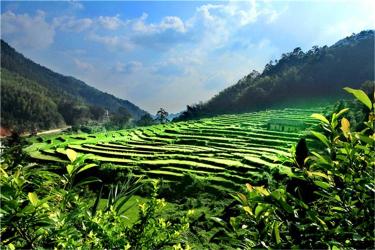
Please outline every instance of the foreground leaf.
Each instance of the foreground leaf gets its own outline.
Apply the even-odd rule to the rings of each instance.
[[[67,149],[66,152],[67,156],[71,162],[74,162],[75,161],[77,157],[77,153],[73,150],[71,149]]]
[[[312,134],[316,137],[328,147],[329,147],[329,141],[327,137],[321,133],[315,131],[311,131]]]
[[[364,91],[359,89],[354,89],[347,87],[345,87],[344,90],[351,94],[355,96],[355,98],[361,102],[371,110],[372,108],[372,104],[370,99]]]
[[[327,118],[320,114],[312,114],[311,117],[319,120],[326,124],[329,124],[329,122]]]
[[[28,197],[30,201],[32,204],[32,205],[36,206],[37,205],[39,200],[36,193],[32,192],[29,192],[28,195]]]
[[[341,129],[343,132],[345,137],[349,137],[347,136],[350,131],[350,122],[344,117],[343,119],[342,117],[341,124]]]
[[[79,170],[77,173],[77,174],[91,168],[96,166],[96,164],[92,163],[93,164],[88,164],[83,167],[80,169]]]

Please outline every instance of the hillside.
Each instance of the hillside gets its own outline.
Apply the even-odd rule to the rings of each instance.
[[[374,81],[374,30],[363,31],[341,40],[331,46],[318,47],[314,46],[311,50],[304,52],[299,48],[294,49],[291,53],[282,54],[280,60],[272,61],[266,65],[262,73],[254,71],[241,79],[236,84],[225,89],[205,103],[188,106],[186,111],[177,119],[181,120],[192,119],[219,114],[254,111],[273,107],[288,106],[303,102],[312,102],[323,99],[336,100],[344,96],[342,88],[346,86],[359,89],[365,81]]]
[[[186,122],[161,124],[130,130],[123,130],[85,135],[59,135],[35,138],[32,144],[26,150],[35,161],[62,162],[67,160],[65,150],[69,148],[81,153],[90,154],[91,159],[105,163],[112,163],[112,171],[121,171],[124,163],[135,175],[171,181],[178,185],[185,174],[195,174],[197,179],[205,180],[209,185],[205,188],[223,190],[229,189],[236,190],[250,179],[254,180],[255,173],[266,166],[273,168],[277,166],[274,154],[287,155],[291,146],[296,144],[301,136],[307,136],[306,131],[316,124],[316,120],[309,116],[313,113],[323,111],[324,107],[312,107],[308,109],[291,109],[273,110],[235,115],[223,115],[212,118]],[[276,116],[284,122],[279,122],[272,118]],[[292,125],[285,125],[286,120]],[[312,141],[308,139],[309,146]]]
[[[34,127],[45,129],[43,128],[59,127],[63,126],[65,123],[62,115],[58,112],[58,108],[56,104],[50,96],[47,89],[33,81],[27,79],[3,69],[1,71],[1,117],[1,126],[6,128],[15,127],[28,127],[28,124],[32,123]]]
[[[72,77],[59,74],[26,58],[1,39],[1,64],[2,72],[6,77],[2,81],[2,86],[6,86],[2,91],[2,97],[9,96],[8,91],[12,92],[12,98],[16,98],[19,91],[27,92],[30,97],[35,95],[34,90],[40,88],[38,97],[48,101],[53,107],[48,109],[48,111],[54,119],[52,123],[48,123],[41,124],[30,122],[28,127],[51,128],[62,122],[68,124],[76,124],[88,119],[98,119],[104,115],[104,111],[108,109],[110,113],[116,113],[121,109],[125,108],[127,112],[131,115],[133,119],[137,120],[147,112],[141,109],[132,103],[96,89],[79,80]],[[18,127],[26,118],[19,113],[14,107],[12,103],[18,103],[22,101],[14,99],[2,98],[2,126]],[[36,116],[33,120],[43,120],[38,110],[33,108],[33,104],[25,103],[27,109]],[[14,82],[11,90],[9,82]],[[55,105],[58,109],[55,115]],[[21,80],[22,84],[18,83],[17,80]],[[17,89],[22,86],[23,90]],[[11,103],[6,102],[11,101]]]

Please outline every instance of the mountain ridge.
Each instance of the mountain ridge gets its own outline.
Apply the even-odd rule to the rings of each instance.
[[[76,107],[81,106],[90,106],[101,108],[107,110],[112,113],[117,113],[120,108],[125,108],[135,121],[144,115],[148,113],[134,104],[127,100],[118,98],[111,94],[99,90],[74,77],[60,74],[48,68],[33,61],[17,51],[3,40],[1,38],[1,68],[38,84],[48,90],[48,97],[57,104],[66,103]],[[65,121],[68,125],[70,123],[65,117]],[[17,76],[9,76],[13,78]]]
[[[299,46],[290,52],[282,54],[279,60],[272,61],[265,65],[264,70],[260,73],[254,70],[236,83],[223,90],[206,102],[187,106],[187,109],[175,120],[183,120],[196,119],[221,114],[240,113],[244,112],[257,111],[268,108],[277,107],[291,100],[298,102],[324,98],[334,100],[344,97],[345,93],[341,88],[346,87],[360,88],[365,81],[374,81],[374,30],[366,30],[340,40],[331,46],[315,47],[304,53]]]

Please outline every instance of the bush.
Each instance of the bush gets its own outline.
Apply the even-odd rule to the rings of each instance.
[[[154,182],[152,195],[145,203],[139,204],[140,216],[134,225],[129,224],[129,219],[125,216],[128,208],[124,206],[130,198],[141,186],[140,182],[129,177],[120,183],[110,185],[105,188],[109,190],[107,197],[103,193],[103,184],[97,194],[89,190],[88,185],[92,183],[103,183],[100,179],[92,176],[82,177],[82,173],[97,166],[93,164],[85,164],[86,155],[79,155],[69,148],[66,152],[70,162],[66,167],[65,172],[62,176],[49,171],[47,167],[12,160],[12,157],[7,154],[2,154],[0,182],[1,194],[1,247],[27,249],[36,248],[105,249],[157,249],[167,246],[178,248],[188,247],[184,240],[185,231],[189,229],[188,216],[181,216],[176,223],[171,223],[157,212],[165,206],[165,200],[157,198],[158,182]],[[106,201],[106,205],[100,205]]]
[[[276,181],[271,181],[268,186],[254,186],[247,184],[247,194],[238,193],[235,197],[242,205],[244,215],[242,223],[248,230],[245,237],[245,245],[252,248],[327,248],[331,249],[346,248],[356,249],[361,248],[374,248],[374,242],[375,187],[374,174],[375,155],[374,146],[374,105],[363,91],[344,88],[368,108],[368,119],[363,124],[367,127],[360,131],[353,131],[350,126],[350,121],[343,116],[349,109],[343,109],[337,113],[333,113],[330,119],[318,114],[311,116],[321,121],[321,125],[325,133],[313,131],[311,132],[322,145],[324,150],[318,152],[314,151],[309,155],[302,145],[295,149],[294,156],[288,160],[292,163],[292,168],[282,173],[283,178]],[[283,170],[288,169],[284,165]]]

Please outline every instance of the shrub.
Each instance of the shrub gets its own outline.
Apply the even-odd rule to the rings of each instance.
[[[350,121],[343,116],[349,109],[343,109],[337,113],[333,113],[330,119],[318,114],[311,115],[320,121],[324,133],[313,131],[311,132],[322,145],[324,150],[319,152],[313,151],[309,156],[303,146],[296,147],[294,158],[288,160],[293,163],[291,171],[284,172],[282,179],[270,181],[267,186],[254,186],[247,184],[247,194],[238,193],[234,197],[241,202],[244,213],[243,226],[248,229],[244,242],[245,246],[253,248],[328,248],[332,249],[345,248],[374,248],[374,218],[375,208],[374,197],[375,193],[374,168],[375,161],[374,112],[374,105],[363,91],[346,88],[344,89],[353,95],[368,108],[368,118],[363,124],[367,127],[360,131],[352,131]]]

